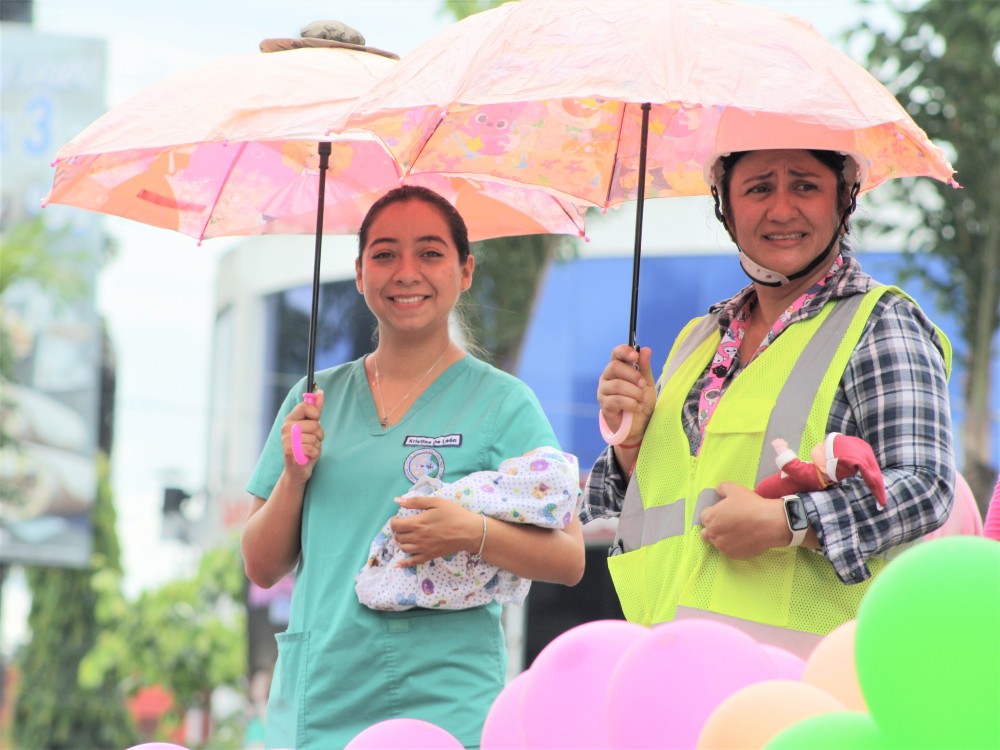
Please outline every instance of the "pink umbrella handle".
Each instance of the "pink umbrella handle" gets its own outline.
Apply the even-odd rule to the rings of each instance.
[[[308,463],[309,459],[304,452],[302,447],[301,428],[300,424],[297,423],[292,425],[291,432],[291,436],[292,450],[294,459],[298,465],[304,465]],[[303,400],[308,403],[315,404],[316,400],[316,394],[312,392],[307,392],[303,394]]]
[[[606,443],[612,446],[618,445],[624,442],[629,433],[632,423],[632,412],[622,412],[621,423],[617,431],[613,432],[609,427],[604,419],[603,412],[599,412],[599,425],[602,436]]]

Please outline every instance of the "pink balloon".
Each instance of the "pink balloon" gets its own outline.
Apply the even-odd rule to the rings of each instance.
[[[769,644],[759,644],[771,660],[775,668],[774,679],[801,680],[806,663],[802,658],[782,648]]]
[[[694,748],[706,719],[726,697],[749,684],[774,677],[776,670],[770,657],[753,638],[734,627],[708,620],[690,619],[658,625],[625,652],[613,672],[606,695],[605,708],[612,747],[621,750],[637,750],[641,748]]]
[[[956,473],[955,492],[954,502],[951,514],[942,526],[926,535],[923,539],[930,540],[955,535],[967,535],[980,536],[984,535],[984,522],[976,500],[967,482],[961,474]]]
[[[603,695],[616,664],[627,649],[651,632],[648,627],[620,620],[602,620],[584,623],[560,634],[541,651],[532,663],[524,689],[521,708],[521,717],[525,748],[565,748],[569,750],[584,750],[590,748],[606,748],[610,746],[604,714],[602,710],[581,710]]]
[[[983,526],[983,536],[995,540],[1000,541],[1000,474],[998,474],[997,482],[994,489],[991,500],[988,506]]]
[[[420,720],[407,718],[398,718],[382,721],[370,726],[359,733],[347,744],[345,750],[463,750],[463,746],[452,734],[432,723]]]
[[[521,710],[523,693],[530,670],[526,670],[509,680],[492,704],[484,723],[480,744],[481,750],[522,750],[526,747],[523,735]]]

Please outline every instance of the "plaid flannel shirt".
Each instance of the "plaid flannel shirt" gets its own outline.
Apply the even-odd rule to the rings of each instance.
[[[883,473],[889,502],[886,509],[879,511],[861,477],[852,477],[821,491],[801,494],[812,527],[816,530],[822,549],[844,583],[857,583],[871,577],[865,560],[925,535],[945,523],[953,503],[955,476],[949,398],[942,343],[934,326],[918,307],[905,298],[887,294],[876,304],[837,388],[827,423],[827,431],[857,436],[870,443]],[[587,482],[580,514],[581,522],[619,515],[628,481],[609,446],[596,460]],[[865,293],[877,285],[854,258],[845,256],[843,268],[810,303],[794,314],[788,326],[815,315],[829,300]],[[694,456],[702,439],[696,422],[699,396],[708,370],[695,384],[684,403],[682,422]],[[729,300],[713,305],[709,313],[719,312],[719,327],[724,331],[738,310],[755,292],[751,284]],[[724,389],[742,369],[742,364],[730,376]]]

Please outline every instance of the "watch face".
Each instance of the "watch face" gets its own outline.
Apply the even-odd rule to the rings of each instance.
[[[802,530],[808,527],[808,519],[802,502],[800,498],[790,498],[785,500],[784,506],[789,528],[794,531]]]

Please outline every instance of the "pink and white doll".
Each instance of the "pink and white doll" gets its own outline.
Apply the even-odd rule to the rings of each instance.
[[[877,501],[880,509],[885,507],[887,502],[883,476],[870,445],[862,439],[837,433],[829,433],[823,441],[815,446],[810,453],[813,462],[801,461],[784,440],[778,439],[771,442],[777,453],[776,462],[779,472],[763,478],[754,491],[763,497],[778,498],[799,492],[819,491],[859,473]]]
[[[464,609],[492,602],[522,604],[530,588],[530,580],[519,577],[464,551],[408,567],[397,565],[408,556],[399,548],[388,520],[370,545],[368,562],[355,576],[355,589],[361,604],[377,610],[400,611],[416,607],[440,609]],[[525,523],[547,528],[564,528],[575,514],[579,492],[579,469],[576,457],[551,447],[541,447],[516,458],[501,461],[497,471],[477,471],[448,484],[431,477],[422,477],[403,497],[432,496],[450,499],[473,511],[510,523]],[[421,510],[402,508],[396,514],[402,517],[418,514]]]

